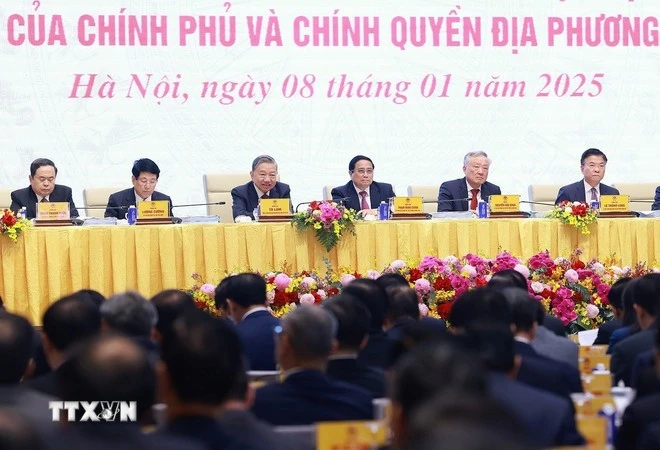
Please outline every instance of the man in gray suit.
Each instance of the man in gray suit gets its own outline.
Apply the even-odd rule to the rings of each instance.
[[[579,349],[577,345],[569,339],[565,337],[560,337],[550,330],[543,326],[543,322],[545,317],[545,312],[540,302],[536,303],[537,309],[536,322],[537,326],[535,336],[531,343],[532,348],[542,355],[555,360],[567,363],[574,367],[578,368],[578,359]]]

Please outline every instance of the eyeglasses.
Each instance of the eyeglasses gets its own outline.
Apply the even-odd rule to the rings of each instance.
[[[361,175],[365,175],[365,174],[369,175],[373,175],[374,171],[373,169],[356,169],[358,170],[354,170],[353,173],[357,173],[356,172]]]
[[[157,179],[145,179],[141,178],[136,181],[142,185],[156,185],[158,181]]]

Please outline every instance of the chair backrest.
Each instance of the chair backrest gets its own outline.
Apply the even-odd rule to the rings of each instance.
[[[432,213],[437,211],[438,202],[437,202],[439,191],[440,185],[409,185],[407,191],[409,197],[423,197],[423,205],[425,213]]]
[[[295,426],[277,426],[272,429],[277,433],[291,437],[296,441],[304,444],[306,448],[316,448],[316,425],[297,425]]]
[[[0,188],[0,209],[9,209],[11,204],[11,194],[12,190],[10,189]]]
[[[530,185],[528,189],[529,201],[534,202],[548,203],[554,205],[558,192],[562,185],[558,184],[539,184],[535,185]],[[550,211],[554,206],[538,205],[530,204],[531,211]]]
[[[325,185],[323,189],[323,200],[331,200],[332,198],[331,192],[332,190],[335,186],[331,185]]]
[[[235,187],[247,183],[251,179],[249,173],[234,173],[224,174],[220,173],[208,174],[204,174],[203,179],[206,203],[210,203],[224,201],[225,205],[217,205],[207,206],[207,215],[218,215],[221,223],[233,223],[232,204],[231,190]]]
[[[630,209],[636,211],[647,211],[651,210],[652,203],[654,199],[656,187],[660,185],[660,181],[655,183],[618,183],[614,186],[619,190],[621,195],[630,195]]]
[[[100,218],[104,217],[105,208],[107,204],[110,195],[123,189],[120,187],[101,187],[97,188],[85,188],[83,191],[83,198],[85,211],[84,216],[91,217]],[[90,207],[99,209],[86,209]]]

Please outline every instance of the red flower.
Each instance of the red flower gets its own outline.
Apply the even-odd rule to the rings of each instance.
[[[586,267],[585,263],[584,263],[578,259],[572,262],[572,268],[575,270],[583,269]]]
[[[446,302],[439,304],[437,307],[437,312],[443,320],[448,320],[450,315],[453,304],[453,302]]]
[[[2,216],[2,221],[5,226],[10,227],[16,224],[17,220],[15,216],[8,212],[4,212],[6,213]]]
[[[419,279],[422,278],[422,272],[419,270],[415,268],[412,268],[410,271],[409,278],[409,282],[412,283],[413,283]]]
[[[552,299],[554,295],[551,289],[545,288],[540,294],[540,296],[546,299]]]
[[[335,296],[339,294],[339,290],[337,288],[333,287],[330,287],[326,289],[326,292],[328,297]]]
[[[453,289],[450,279],[442,276],[438,277],[437,277],[433,284],[433,288],[437,291],[449,291]]]

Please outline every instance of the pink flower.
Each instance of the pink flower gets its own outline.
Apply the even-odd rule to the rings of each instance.
[[[422,260],[418,267],[419,270],[423,272],[427,271],[436,272],[440,273],[444,271],[445,265],[443,261],[435,257],[431,256],[425,256]]]
[[[519,265],[519,260],[507,252],[503,252],[498,255],[495,259],[494,263],[497,267],[497,271],[508,269],[513,269],[518,263]]]
[[[284,273],[280,273],[275,277],[274,281],[275,285],[278,290],[285,290],[291,283],[291,278],[285,274]]]
[[[316,284],[316,280],[314,278],[307,276],[309,277],[304,277],[301,281],[301,283],[303,283],[309,286]]]
[[[419,313],[420,311],[420,316],[424,317],[428,316],[429,310],[429,308],[423,303],[418,303]]]
[[[454,289],[456,298],[457,298],[464,293],[467,292],[470,286],[469,280],[460,276],[456,275],[450,275],[450,279],[452,286]]]
[[[325,202],[320,204],[319,208],[321,211],[321,221],[328,223],[341,218],[342,214],[336,207],[331,204]]]
[[[350,283],[355,280],[355,276],[354,276],[350,274],[346,274],[341,277],[341,282],[342,286],[346,286]]]
[[[402,260],[394,260],[390,265],[390,269],[397,271],[405,267],[406,267],[406,263]]]
[[[611,288],[608,284],[604,283],[601,283],[597,285],[596,290],[598,296],[604,299],[608,297]]]
[[[313,295],[309,293],[305,293],[307,294],[302,294],[299,298],[300,304],[305,304],[312,305],[315,303],[315,299]]]
[[[604,275],[605,273],[605,269],[604,265],[598,262],[596,262],[591,265],[591,270],[596,274],[600,276]]]
[[[600,311],[598,307],[592,304],[588,304],[587,306],[586,304],[586,310],[588,318],[593,319],[594,319],[598,316]]]
[[[477,269],[473,266],[469,264],[467,265],[466,265],[462,268],[461,272],[466,272],[470,278],[475,278],[477,275]]]
[[[423,278],[419,278],[421,279],[416,280],[414,286],[415,289],[418,293],[423,294],[427,294],[430,292],[431,286],[429,281]]]
[[[514,267],[514,270],[522,274],[526,279],[529,278],[530,274],[529,268],[524,265],[520,264],[516,264]]]
[[[365,277],[369,279],[376,279],[380,276],[380,272],[379,272],[375,270],[370,270],[366,273]]]
[[[575,283],[579,280],[579,276],[577,272],[572,269],[568,269],[564,275],[564,277],[567,281],[571,283]]]
[[[205,294],[213,298],[215,294],[215,286],[207,283],[208,284],[204,284],[200,287],[200,291]]]

